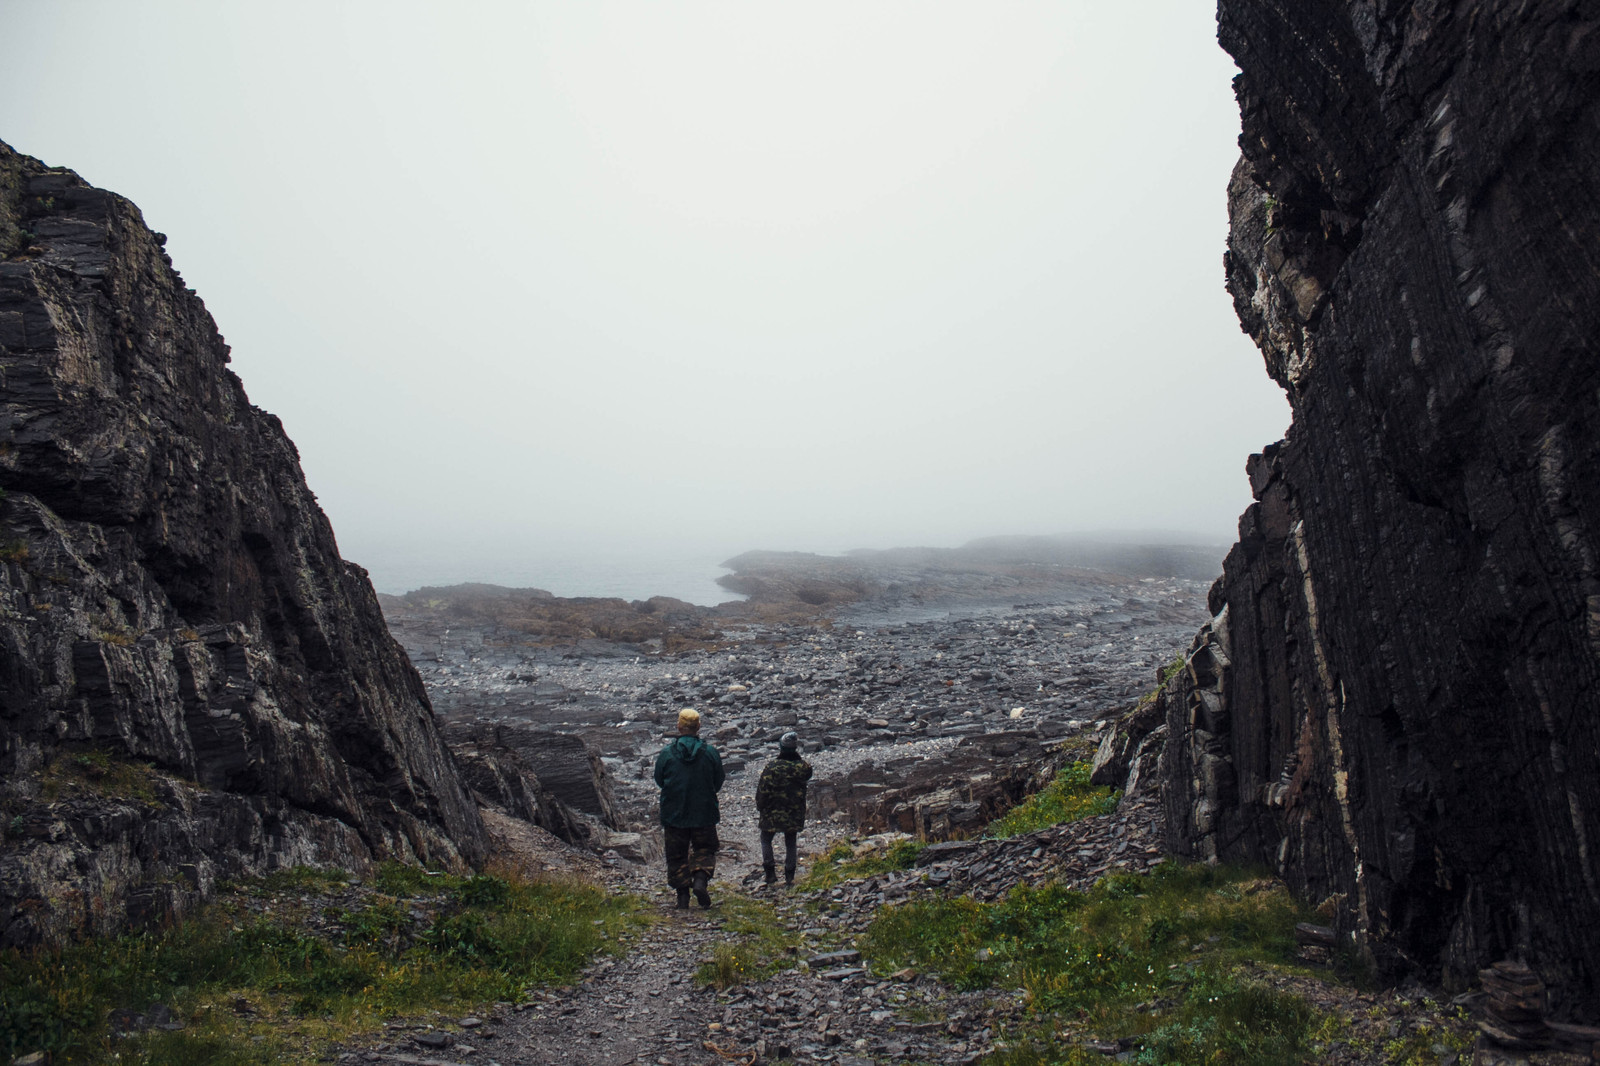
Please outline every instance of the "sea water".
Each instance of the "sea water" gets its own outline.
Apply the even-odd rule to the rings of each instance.
[[[717,577],[730,572],[719,564],[732,552],[636,552],[612,549],[593,552],[534,550],[524,553],[467,553],[443,550],[436,556],[375,552],[350,560],[366,568],[377,591],[397,595],[423,587],[477,582],[517,588],[540,588],[562,597],[619,597],[630,601],[667,596],[706,606],[745,598],[716,584]]]

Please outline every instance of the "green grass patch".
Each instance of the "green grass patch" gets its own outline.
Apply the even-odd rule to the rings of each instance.
[[[1245,1066],[1279,1066],[1306,1060],[1311,1051],[1311,1035],[1318,1019],[1316,1012],[1299,996],[1279,991],[1263,984],[1216,971],[1206,971],[1185,986],[1172,1018],[1149,1033],[1134,1061],[1151,1066],[1202,1064],[1223,1062]]]
[[[351,879],[348,873],[340,869],[297,866],[289,869],[276,871],[259,878],[253,878],[228,887],[244,889],[259,895],[275,895],[287,893],[320,893],[339,889],[348,884]]]
[[[295,1051],[292,1046],[266,1033],[251,1034],[261,1039],[241,1042],[234,1033],[209,1030],[205,1031],[151,1032],[121,1041],[103,1057],[119,1066],[266,1066],[292,1060]]]
[[[0,1061],[36,1050],[48,1051],[52,1063],[312,1061],[319,1042],[376,1027],[386,1017],[423,1014],[517,999],[533,986],[571,981],[598,952],[612,945],[643,917],[637,901],[589,886],[491,876],[413,876],[389,865],[375,879],[380,886],[426,885],[427,893],[344,892],[341,906],[331,906],[325,893],[346,888],[341,875],[299,869],[235,886],[201,916],[160,932],[94,940],[55,950],[0,952]],[[187,1024],[182,1032],[149,1034],[111,1044],[107,1014],[118,1007],[142,1012],[160,1002]],[[313,933],[306,923],[308,892],[321,895],[321,921]],[[272,899],[270,915],[258,903],[266,895]]]
[[[817,858],[798,886],[803,892],[830,888],[844,881],[864,879],[892,871],[910,869],[926,844],[912,839],[897,840],[884,847],[857,848],[844,839],[838,839]]]
[[[52,802],[73,796],[86,794],[104,798],[128,800],[149,804],[156,802],[155,782],[158,774],[150,764],[98,749],[64,753],[56,757],[43,772],[40,779],[42,798]]]
[[[1383,1062],[1391,1066],[1433,1066],[1443,1057],[1434,1049],[1441,1046],[1464,1062],[1469,1059],[1474,1039],[1475,1028],[1470,1015],[1463,1009],[1457,1008],[1454,1025],[1424,1023],[1401,1036],[1392,1038],[1383,1044]]]
[[[459,883],[458,879],[419,867],[394,863],[386,863],[379,868],[374,878],[374,885],[379,892],[397,896],[408,896],[434,893],[451,888]]]
[[[1053,1031],[1053,1020],[1067,1018],[1107,1039],[1134,1036],[1145,1044],[1136,1061],[1154,1064],[1226,1063],[1277,1064],[1298,1062],[1305,1056],[1316,1017],[1303,1001],[1241,975],[1245,966],[1294,963],[1294,923],[1309,917],[1281,885],[1236,869],[1168,864],[1147,875],[1116,875],[1081,893],[1059,886],[1019,886],[1005,897],[987,905],[963,896],[931,898],[883,909],[858,945],[876,972],[885,973],[907,966],[939,973],[957,989],[1023,988],[1045,1035]],[[1019,1066],[1031,1061],[1073,1062],[1075,1052],[1046,1036],[1016,1045],[991,1061]]]
[[[763,968],[755,949],[751,944],[719,942],[713,946],[712,956],[700,964],[695,975],[696,984],[703,987],[709,985],[721,991],[759,979]]]
[[[729,892],[720,897],[719,904],[723,919],[723,931],[733,938],[714,945],[712,956],[701,963],[695,975],[695,982],[701,986],[712,985],[721,991],[751,981],[763,980],[796,964],[801,938],[783,923],[772,904]]]
[[[1090,784],[1091,763],[1087,760],[1075,762],[1062,768],[1050,784],[989,825],[985,835],[997,839],[1016,836],[1053,826],[1113,812],[1122,798],[1120,791]]]

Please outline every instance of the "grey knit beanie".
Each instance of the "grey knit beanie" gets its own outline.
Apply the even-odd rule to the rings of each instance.
[[[790,750],[798,749],[799,739],[796,731],[788,731],[781,736],[780,741],[780,748]]]

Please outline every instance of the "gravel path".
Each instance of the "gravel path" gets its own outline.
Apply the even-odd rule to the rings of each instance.
[[[922,875],[988,897],[1021,880],[1067,879],[1087,885],[1107,870],[1147,868],[1157,855],[1148,845],[1160,812],[1153,803],[1132,803],[1122,812],[1012,840],[963,845],[923,870],[908,871],[803,894],[719,877],[713,884],[714,907],[676,911],[658,871],[629,864],[611,867],[573,850],[574,867],[619,891],[639,893],[651,902],[655,918],[618,957],[598,960],[575,986],[544,991],[527,1004],[502,1006],[485,1018],[463,1019],[456,1032],[430,1028],[397,1031],[389,1043],[341,1055],[341,1061],[466,1066],[665,1066],[790,1061],[860,1066],[875,1060],[910,1058],[924,1062],[969,1063],[989,1051],[1007,1026],[1023,1019],[1022,1001],[1005,992],[959,993],[930,975],[904,971],[880,980],[864,972],[853,942],[878,907],[927,888]],[[794,967],[723,992],[695,986],[694,972],[719,944],[741,941],[739,916],[753,905],[767,908],[796,946]],[[522,861],[536,870],[562,864],[561,844],[546,836],[502,840],[502,846],[530,850]]]
[[[572,987],[545,990],[528,1003],[502,1006],[480,1018],[462,1018],[456,1026],[395,1026],[385,1043],[341,1053],[339,1062],[436,1066],[721,1066],[787,1062],[858,1066],[901,1061],[971,1066],[1029,1021],[1021,996],[1004,989],[959,993],[932,975],[906,970],[877,979],[864,971],[852,943],[878,909],[940,886],[990,899],[1017,883],[1056,880],[1084,889],[1109,872],[1146,869],[1162,860],[1153,844],[1160,818],[1159,804],[1144,796],[1107,815],[1006,840],[949,845],[918,869],[850,882],[819,892],[799,893],[713,882],[713,908],[676,912],[655,870],[607,866],[573,849],[569,855],[583,870],[617,890],[646,894],[657,919],[627,944],[621,957],[599,959]],[[1346,1019],[1344,1039],[1319,1048],[1319,1060],[1340,1066],[1374,1066],[1389,1059],[1377,1049],[1411,1032],[1461,1026],[1441,994],[1410,983],[1395,989],[1366,993],[1308,976],[1262,969],[1256,979],[1304,997],[1320,1011]],[[798,944],[793,967],[721,992],[695,986],[694,972],[719,944],[739,941],[740,916],[752,903],[732,904],[732,897],[770,903],[777,921]],[[1117,1062],[1130,1045],[1100,1042],[1074,1019],[1057,1020],[1062,1035]],[[533,865],[561,866],[565,846],[547,836],[530,838]],[[1589,1060],[1550,1052],[1519,1061],[1555,1066]]]
[[[645,931],[622,959],[601,961],[581,984],[512,1017],[501,1035],[506,1052],[498,1058],[504,1065],[558,1063],[574,1066],[622,1066],[633,1063],[678,1063],[717,1061],[717,1056],[703,1046],[719,1013],[714,990],[696,988],[692,977],[701,960],[724,935],[717,907],[709,911],[663,912],[662,920]]]

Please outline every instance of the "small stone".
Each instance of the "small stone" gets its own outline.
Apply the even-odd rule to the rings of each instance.
[[[1335,930],[1329,927],[1304,922],[1296,924],[1294,931],[1297,941],[1302,944],[1312,944],[1332,948],[1337,942],[1337,936]]]
[[[824,972],[819,975],[822,979],[839,981],[867,973],[863,967],[845,967]]]
[[[834,952],[820,954],[807,959],[808,964],[814,969],[832,967],[858,962],[862,956],[858,950],[842,950]]]

